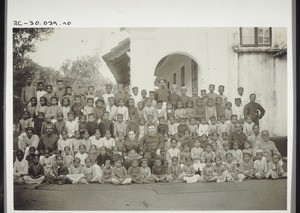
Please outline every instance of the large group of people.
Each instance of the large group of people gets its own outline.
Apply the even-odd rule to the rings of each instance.
[[[256,94],[251,94],[249,98],[245,97],[243,88],[239,86],[237,95],[232,104],[224,94],[225,88],[222,84],[218,88],[219,94],[215,93],[215,85],[210,84],[208,93],[204,90],[198,96],[198,88],[193,88],[191,98],[187,94],[187,88],[182,86],[178,92],[178,85],[172,85],[170,89],[166,86],[166,79],[159,79],[159,88],[154,91],[148,91],[126,85],[118,84],[113,93],[113,87],[110,83],[105,86],[105,91],[96,91],[93,85],[86,86],[79,79],[74,87],[64,85],[64,80],[57,79],[55,92],[52,85],[39,81],[35,87],[30,76],[21,92],[21,99],[24,109],[23,117],[19,120],[18,137],[18,150],[15,151],[16,157],[14,164],[14,182],[29,184],[34,183],[39,184],[43,183],[52,184],[105,183],[120,184],[166,182],[184,182],[188,183],[209,182],[243,181],[247,179],[274,179],[286,177],[281,156],[274,143],[269,138],[269,132],[265,130],[260,131],[259,120],[263,118],[266,110],[256,100]]]

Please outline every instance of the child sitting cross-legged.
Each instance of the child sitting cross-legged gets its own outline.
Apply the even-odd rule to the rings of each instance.
[[[123,159],[119,158],[115,160],[115,166],[112,170],[112,176],[111,181],[114,185],[118,185],[122,184],[123,185],[127,184],[131,184],[132,180],[128,175],[126,170],[124,166],[122,166],[122,160]]]
[[[177,156],[173,156],[171,160],[171,165],[168,166],[168,170],[166,180],[169,182],[179,182],[183,181],[183,175],[181,175],[182,171],[181,173],[181,166],[179,164],[179,160]]]
[[[157,158],[156,158],[154,162],[154,164],[152,168],[152,177],[154,178],[156,182],[166,182],[166,178],[167,176],[164,166],[163,167],[162,163],[161,159]]]
[[[141,159],[141,167],[142,181],[140,182],[145,183],[149,183],[155,181],[154,175],[153,177],[151,174],[151,170],[148,166],[148,159]]]
[[[237,168],[236,164],[233,160],[233,156],[232,153],[228,152],[227,154],[226,152],[226,163],[225,161],[224,165],[226,169],[229,173],[228,177],[226,178],[228,182],[229,181],[237,181],[238,179],[237,172]]]
[[[213,166],[214,168],[216,177],[215,178],[217,183],[226,182],[224,181],[231,180],[231,177],[225,166],[224,166],[220,157],[216,157],[215,161],[215,165]]]
[[[55,158],[56,159],[54,163],[50,172],[51,173],[45,174],[45,179],[48,184],[53,184],[55,183],[60,185],[62,184],[66,184],[71,183],[71,181],[68,177],[67,179],[67,174],[69,173],[68,168],[63,162],[63,157],[60,155],[56,155]]]
[[[22,150],[17,150],[16,155],[16,161],[14,163],[13,174],[14,182],[17,183],[24,183],[24,181],[23,177],[28,174],[28,161],[24,159],[24,154]]]
[[[241,161],[238,170],[238,175],[239,179],[243,180],[246,179],[250,179],[254,178],[254,164],[252,158],[252,157],[248,152],[244,152],[243,155],[243,161]]]
[[[43,182],[45,178],[44,175],[44,168],[39,162],[39,155],[35,153],[32,164],[29,166],[28,171],[28,175],[24,176],[25,185],[26,184],[39,184]]]
[[[287,176],[287,174],[282,167],[282,164],[280,162],[281,158],[281,154],[278,152],[274,152],[272,158],[272,160],[268,162],[268,170],[266,176],[267,180],[269,178],[275,179],[282,178],[286,178]]]
[[[83,168],[83,173],[85,177],[86,180],[90,183],[100,183],[102,178],[102,171],[99,165],[95,164],[93,164],[90,158],[86,158],[88,159],[85,159],[85,166]]]
[[[265,178],[266,176],[267,170],[268,170],[267,166],[267,162],[265,157],[263,157],[263,150],[259,149],[257,150],[256,151],[256,160],[254,162],[254,168],[255,178],[260,179]]]
[[[200,179],[200,175],[195,173],[196,172],[194,167],[192,163],[192,159],[189,157],[190,158],[186,158],[185,163],[185,165],[183,166],[181,175],[183,179],[184,182],[189,183],[195,183],[199,181]]]
[[[106,159],[105,162],[105,163],[102,170],[102,176],[100,184],[101,183],[111,183],[112,181],[111,182],[112,176],[112,172],[111,161],[110,159]]]
[[[132,180],[132,182],[137,183],[142,183],[143,179],[143,175],[142,174],[141,169],[138,164],[139,164],[138,160],[137,159],[133,159],[131,165],[128,169],[128,176],[129,174]]]
[[[76,157],[75,156],[73,163],[69,169],[69,174],[66,175],[66,177],[70,179],[72,183],[73,184],[84,183],[88,183],[84,176],[82,167],[80,163],[82,163],[81,162],[80,158]]]
[[[204,166],[203,171],[201,175],[203,179],[202,181],[205,182],[212,182],[216,181],[217,177],[216,173],[215,172],[214,167],[212,165],[212,160],[209,158],[208,157],[205,161],[205,168]]]

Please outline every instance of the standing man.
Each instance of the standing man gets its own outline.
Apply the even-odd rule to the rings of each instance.
[[[193,102],[193,103],[194,109],[197,103],[197,101],[200,97],[198,94],[198,88],[193,88],[192,91],[192,95],[191,99]]]
[[[155,92],[155,98],[156,102],[161,101],[163,102],[163,109],[166,109],[166,104],[168,100],[168,97],[170,93],[169,89],[166,86],[167,80],[165,79],[160,79],[159,81],[158,79],[159,85],[159,90],[158,88]]]
[[[61,106],[62,100],[65,94],[65,90],[63,80],[59,79],[57,81],[57,88],[54,93],[55,93],[55,95],[58,99],[58,105]]]
[[[256,98],[256,96],[253,92],[250,96],[250,101],[249,103],[245,105],[244,112],[244,117],[251,116],[253,120],[254,124],[259,125],[259,119],[260,119],[264,116],[265,112],[265,110],[259,103],[255,102]]]
[[[209,98],[213,99],[214,102],[216,102],[216,98],[219,96],[215,93],[214,94],[215,86],[214,84],[210,84],[209,87],[209,93],[207,94],[207,98]]]
[[[237,98],[240,98],[242,102],[242,106],[243,104],[245,106],[249,101],[245,94],[244,93],[244,88],[242,87],[238,87],[238,94]]]
[[[218,97],[221,97],[222,101],[222,105],[225,106],[227,102],[227,96],[226,96],[223,94],[225,89],[226,88],[222,85],[219,85],[219,89],[218,90],[219,94]]]
[[[191,97],[190,97],[186,95],[187,91],[187,89],[184,85],[182,88],[181,86],[181,99],[183,106],[183,108],[186,108],[187,106],[187,102],[191,100]]]
[[[25,109],[28,103],[32,97],[36,97],[36,90],[35,86],[32,85],[32,77],[28,77],[26,81],[26,85],[22,88],[21,95],[21,101],[23,105],[23,106]]]

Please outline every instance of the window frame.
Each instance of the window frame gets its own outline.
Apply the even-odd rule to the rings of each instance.
[[[184,86],[185,86],[185,66],[182,66],[181,69],[181,87]]]
[[[192,69],[191,70],[192,74],[191,72],[192,82],[192,89],[195,88],[199,89],[198,88],[198,64],[193,60],[190,62],[192,63],[191,66]]]
[[[268,44],[259,44],[258,41],[258,29],[260,28],[264,28],[262,27],[254,27],[254,44],[243,44],[242,28],[244,27],[240,27],[239,29],[240,37],[240,46],[243,47],[271,47],[272,45],[272,27],[269,27],[270,37],[269,35],[270,43]]]

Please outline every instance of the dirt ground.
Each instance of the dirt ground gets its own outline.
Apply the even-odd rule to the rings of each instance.
[[[14,198],[15,210],[285,210],[287,207],[287,179],[284,180],[251,180],[240,183],[197,183],[193,184],[177,183],[134,184],[125,186],[117,186],[106,184],[68,185],[42,185],[37,187],[34,185],[15,185]]]

